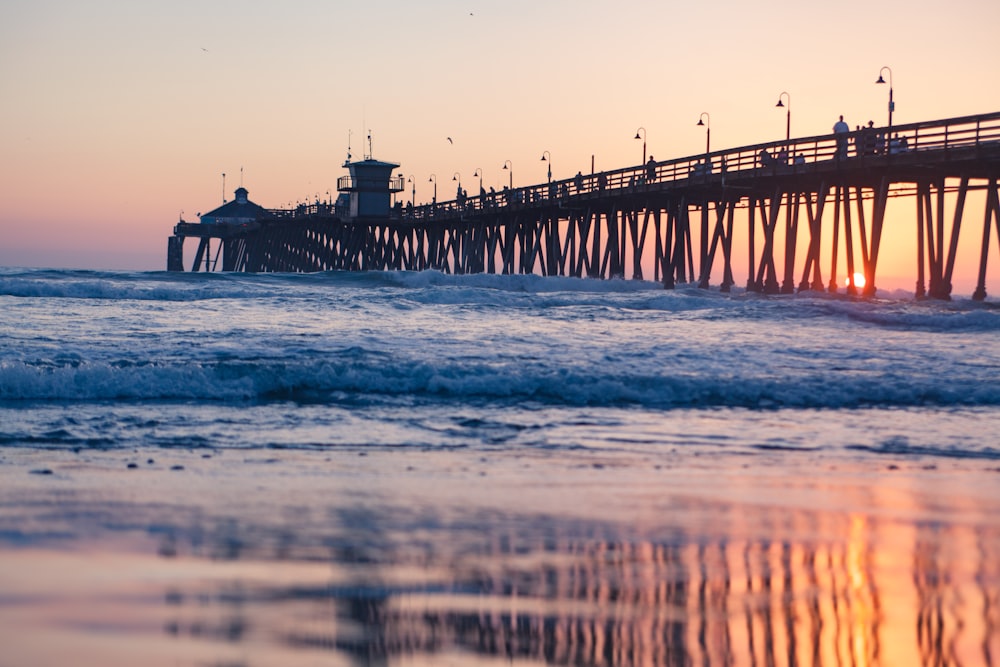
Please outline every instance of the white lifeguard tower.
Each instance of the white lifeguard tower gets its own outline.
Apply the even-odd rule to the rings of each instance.
[[[400,192],[404,189],[404,176],[392,178],[392,171],[400,166],[399,164],[375,160],[371,155],[371,137],[370,132],[368,137],[369,151],[364,160],[352,162],[348,159],[343,165],[349,169],[350,176],[338,178],[338,192],[347,193],[349,198],[347,214],[348,218],[389,218],[392,202],[392,194]]]

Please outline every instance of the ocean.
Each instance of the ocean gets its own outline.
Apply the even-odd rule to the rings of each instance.
[[[255,275],[0,269],[0,664],[342,665],[1000,665],[1000,305],[990,300],[918,301],[900,292],[865,300],[821,293],[772,296],[682,287],[668,292],[655,282],[403,272]]]

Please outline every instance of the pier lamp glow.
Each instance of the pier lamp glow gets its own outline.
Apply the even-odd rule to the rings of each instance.
[[[889,87],[888,116],[888,128],[887,137],[891,139],[892,125],[892,117],[894,109],[892,75],[892,70],[887,66],[883,66],[880,71],[876,84],[885,84],[886,82],[882,73],[888,71],[889,77],[888,83]]]
[[[779,100],[775,106],[778,108],[786,108],[786,143],[790,141],[790,94],[783,91],[779,96]],[[784,96],[787,100],[787,105],[783,103],[782,98]]]
[[[512,191],[513,189],[513,179],[512,164],[510,160],[506,160],[503,166],[503,170],[509,170],[509,186]]]
[[[541,158],[541,161],[548,161],[548,170],[547,174],[548,182],[551,182],[552,178],[551,161],[551,155],[549,151],[543,151]]]
[[[697,126],[702,126],[706,127],[706,154],[710,153],[710,115],[706,112],[702,112],[699,117],[698,121]]]
[[[437,194],[437,179],[436,174],[431,174],[430,179],[429,177],[429,182],[433,182],[434,186],[433,191],[433,196],[432,203],[436,204]]]
[[[643,153],[642,164],[646,164],[646,153],[647,149],[646,138],[646,129],[640,126],[637,130],[634,139],[637,140],[641,139],[643,142]]]

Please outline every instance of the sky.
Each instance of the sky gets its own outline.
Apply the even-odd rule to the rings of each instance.
[[[785,130],[785,110],[774,107],[782,91],[790,103],[792,136],[827,134],[841,113],[850,125],[886,122],[888,86],[874,84],[883,66],[891,68],[897,124],[1000,111],[1000,55],[995,36],[1000,4],[994,0],[843,2],[833,4],[783,0],[695,2],[576,0],[451,0],[352,2],[337,0],[233,1],[3,0],[0,14],[0,266],[142,270],[165,269],[167,239],[180,216],[189,221],[219,205],[242,183],[255,203],[274,208],[334,193],[349,149],[356,159],[366,153],[368,131],[374,158],[402,164],[398,173],[415,179],[418,203],[430,201],[435,175],[441,200],[453,197],[455,176],[478,190],[477,168],[483,170],[485,187],[506,184],[510,160],[515,186],[545,182],[548,150],[555,179],[590,171],[633,166],[643,159],[637,130],[644,127],[648,152],[661,161],[702,152],[706,134],[696,121],[707,112],[713,150],[781,139]],[[915,272],[912,205],[894,228],[891,209],[878,274],[912,289]],[[984,214],[968,207],[955,285],[973,289]],[[994,245],[987,291],[1000,293],[1000,254]]]

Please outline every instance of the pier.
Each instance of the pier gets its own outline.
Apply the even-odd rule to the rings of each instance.
[[[345,164],[352,174],[338,180],[339,202],[320,202],[291,209],[263,209],[252,217],[203,216],[201,223],[178,222],[168,243],[168,270],[184,271],[184,239],[199,240],[191,270],[270,272],[433,270],[456,274],[485,273],[657,280],[667,288],[691,282],[708,289],[715,273],[721,291],[737,285],[732,263],[738,252],[749,261],[745,289],[767,293],[838,290],[837,277],[847,275],[846,293],[874,295],[888,201],[908,197],[914,204],[910,233],[916,233],[915,292],[918,297],[950,298],[960,231],[976,224],[965,222],[968,194],[983,192],[984,210],[973,213],[983,224],[975,299],[983,299],[992,232],[1000,249],[1000,112],[986,114],[758,144],[591,174],[419,206],[391,204],[391,197],[404,190],[404,178],[391,176],[396,164],[371,159]],[[854,274],[864,275],[864,286],[854,284]],[[653,266],[653,276],[645,274],[642,261]]]

